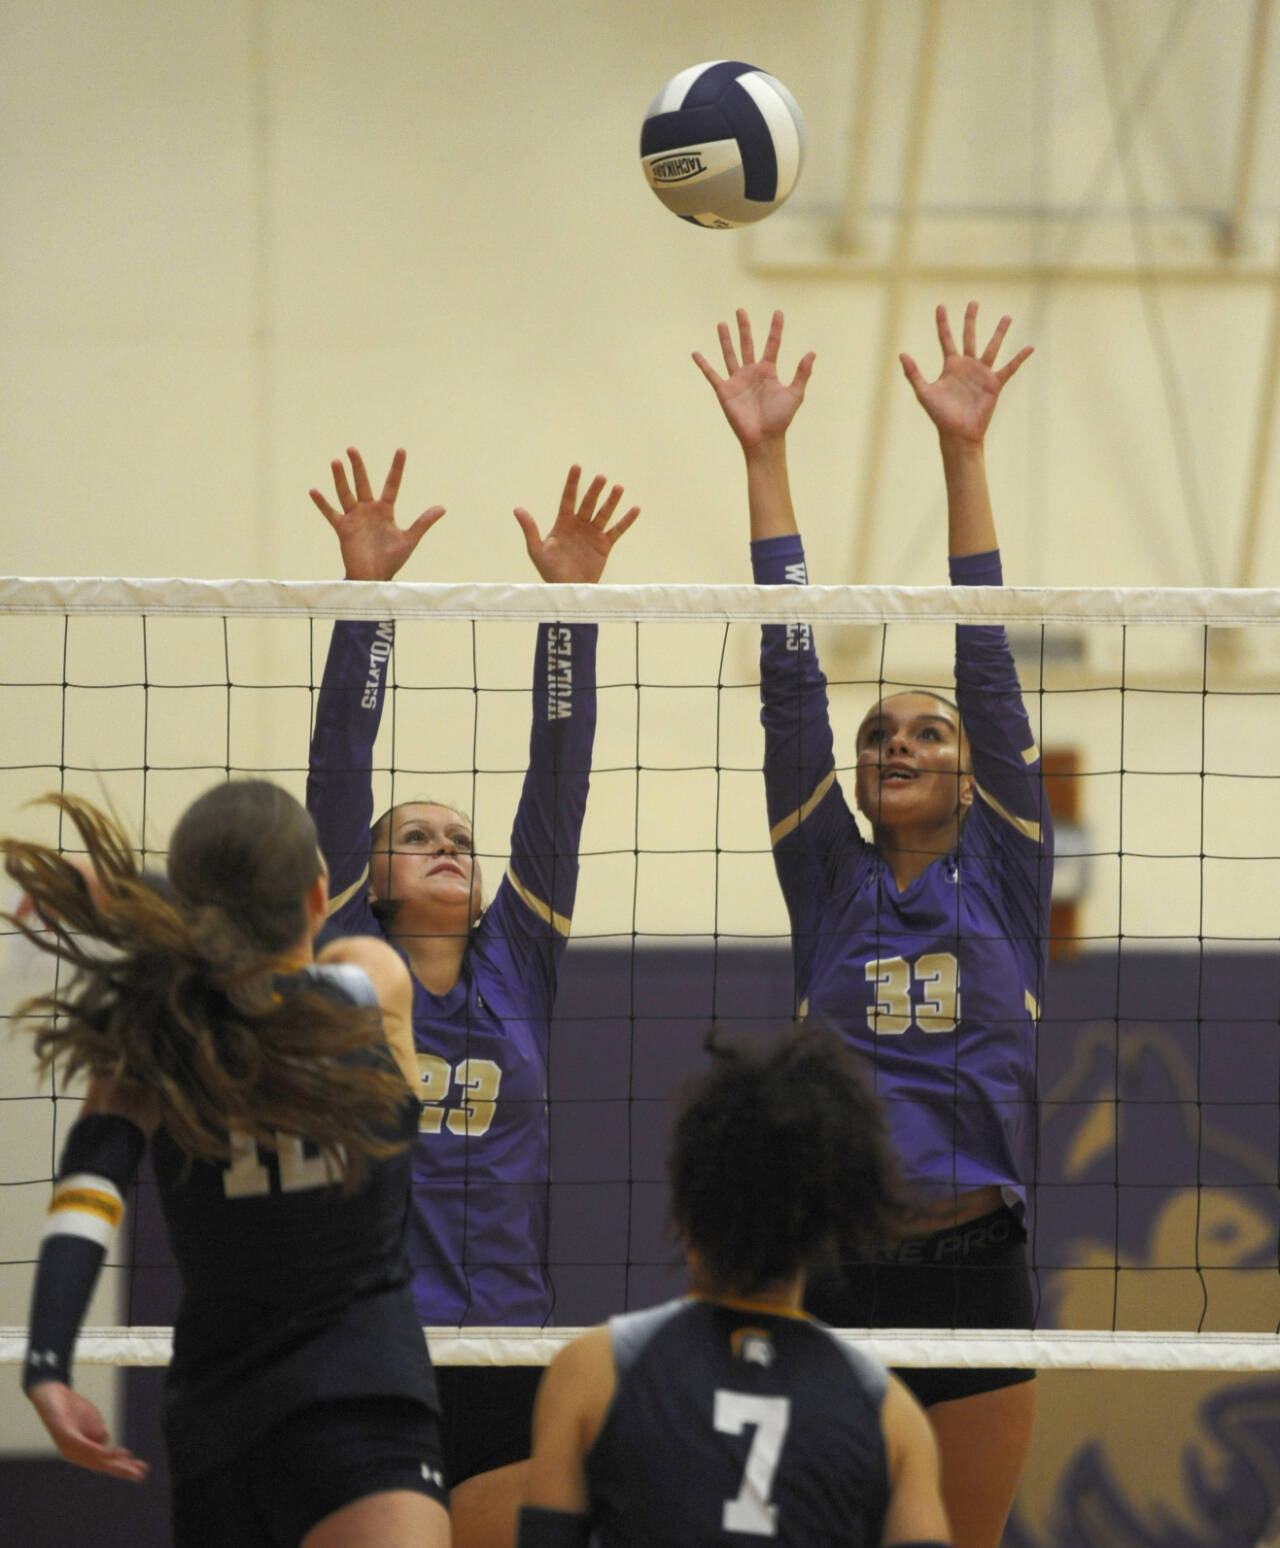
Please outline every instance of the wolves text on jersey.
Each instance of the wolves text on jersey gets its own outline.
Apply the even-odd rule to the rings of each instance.
[[[378,626],[370,648],[369,655],[368,674],[360,702],[362,709],[377,710],[379,702],[379,689],[384,671],[391,654],[394,638],[394,627],[391,622],[385,621]]]
[[[558,625],[547,628],[547,720],[568,719],[572,717],[572,636],[569,627]]]

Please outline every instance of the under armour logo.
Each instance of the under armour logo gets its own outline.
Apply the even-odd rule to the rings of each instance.
[[[50,1369],[58,1369],[60,1362],[57,1353],[50,1348],[43,1351],[31,1350],[27,1363],[34,1369],[40,1369],[42,1365]]]
[[[444,1489],[444,1479],[442,1473],[425,1462],[421,1462],[421,1472],[423,1479],[439,1488]]]

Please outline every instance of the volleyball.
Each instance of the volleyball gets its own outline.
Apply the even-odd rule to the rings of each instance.
[[[754,66],[741,62],[721,60],[702,63],[679,72],[662,88],[646,110],[641,133],[641,161],[649,185],[667,208],[687,221],[706,228],[730,229],[758,221],[782,205],[798,182],[805,152],[805,131],[802,113],[793,96],[779,80]]]

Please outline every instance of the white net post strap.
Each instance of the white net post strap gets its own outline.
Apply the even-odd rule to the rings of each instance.
[[[1085,1369],[1166,1371],[1263,1372],[1280,1370],[1280,1339],[1271,1334],[1203,1334],[1160,1332],[1049,1331],[1025,1334],[1004,1330],[842,1330],[838,1336],[895,1367],[1029,1367],[1044,1370]],[[435,1364],[477,1366],[544,1365],[584,1328],[438,1328],[424,1329]],[[169,1327],[99,1327],[82,1329],[74,1357],[78,1365],[163,1366],[170,1360],[172,1331]],[[24,1328],[0,1327],[0,1365],[20,1365],[25,1355],[27,1336]]]
[[[1224,627],[1280,623],[1280,590],[1209,588],[1037,588],[1015,587],[780,586],[464,584],[234,580],[0,577],[0,613],[47,614],[170,614],[278,617],[284,615],[380,620],[395,617],[534,620],[707,620],[757,622],[803,619],[850,623],[977,621],[1070,624],[1110,622],[1192,624]]]

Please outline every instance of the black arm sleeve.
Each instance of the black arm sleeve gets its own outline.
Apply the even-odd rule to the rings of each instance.
[[[70,1382],[72,1350],[109,1245],[123,1215],[123,1201],[147,1144],[141,1128],[121,1115],[105,1113],[78,1118],[68,1136],[39,1254],[33,1292],[27,1352],[21,1377],[24,1390],[48,1381]]]
[[[587,1548],[590,1540],[590,1519],[588,1515],[525,1505],[520,1510],[516,1548]]]

